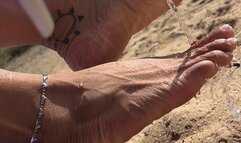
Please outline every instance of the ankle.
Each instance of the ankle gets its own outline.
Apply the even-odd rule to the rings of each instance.
[[[48,87],[46,95],[47,97],[45,108],[45,113],[42,122],[42,126],[40,131],[38,135],[39,142],[58,142],[62,143],[68,142],[71,138],[72,140],[75,130],[74,132],[75,123],[74,123],[76,116],[74,111],[75,105],[76,100],[75,99],[78,94],[79,90],[78,85],[70,78],[66,78],[66,76],[60,75],[50,75],[48,81]],[[58,139],[53,137],[57,135]]]

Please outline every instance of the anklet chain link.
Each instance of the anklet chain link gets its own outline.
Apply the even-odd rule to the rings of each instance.
[[[42,91],[42,93],[40,97],[39,112],[38,110],[37,120],[36,120],[34,132],[32,137],[30,143],[35,143],[39,142],[37,140],[37,134],[39,130],[41,127],[41,120],[44,114],[44,108],[46,100],[47,100],[46,93],[48,85],[47,83],[48,77],[48,75],[46,74],[41,75],[43,76]]]

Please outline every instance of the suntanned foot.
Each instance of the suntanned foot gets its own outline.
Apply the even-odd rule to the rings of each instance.
[[[236,46],[236,40],[232,38],[234,34],[233,29],[229,26],[225,25],[220,29],[216,29],[208,36],[191,48],[190,53],[188,58],[172,59],[147,59],[109,63],[66,75],[50,76],[49,81],[48,97],[49,101],[56,110],[50,111],[47,105],[43,127],[40,133],[41,142],[57,142],[61,143],[72,142],[97,143],[118,143],[126,141],[136,134],[152,122],[166,114],[175,108],[189,101],[202,87],[206,80],[214,76],[217,72],[219,67],[228,65],[232,58],[232,53]],[[51,124],[53,126],[44,126],[45,123]]]
[[[53,37],[44,43],[44,45],[57,51],[65,60],[73,70],[79,70],[115,60],[119,58],[130,39],[132,35],[142,29],[149,24],[156,18],[166,11],[168,7],[165,0],[148,0],[144,1],[136,0],[94,0],[90,1],[82,0],[67,0],[69,1],[46,0],[46,1],[56,22],[56,26]],[[172,0],[176,3],[180,3],[181,0]]]

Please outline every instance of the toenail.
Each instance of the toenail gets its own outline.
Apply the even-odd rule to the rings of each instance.
[[[218,69],[220,68],[218,64],[216,63],[214,63],[217,70]]]
[[[230,25],[226,24],[222,26],[219,28],[221,31],[228,31],[233,29]]]
[[[228,42],[227,41],[227,39],[216,39],[215,42],[222,43]]]
[[[237,38],[230,38],[226,40],[228,44],[232,45],[237,44],[237,40],[238,42]]]

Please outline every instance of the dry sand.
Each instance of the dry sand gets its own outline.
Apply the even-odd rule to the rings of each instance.
[[[239,68],[237,69],[232,68],[230,73],[230,69],[223,69],[215,78],[208,81],[201,91],[199,95],[183,106],[173,111],[164,117],[156,121],[130,140],[128,143],[170,143],[174,142],[181,143],[241,143],[241,95],[240,91],[241,87],[241,72]],[[144,57],[168,55],[186,50],[188,48],[187,39],[179,27],[177,21],[170,11],[169,11],[151,24],[151,25],[135,35],[130,42],[125,52],[120,60],[134,59]],[[232,25],[237,31],[241,31],[241,0],[183,0],[183,3],[179,6],[179,11],[183,18],[192,30],[191,34],[198,39],[205,35],[213,29],[225,23]],[[2,68],[10,70],[31,73],[41,73],[44,71],[51,73],[67,72],[71,71],[61,58],[59,58],[55,52],[39,46],[31,49],[21,56],[16,58],[5,64]]]

